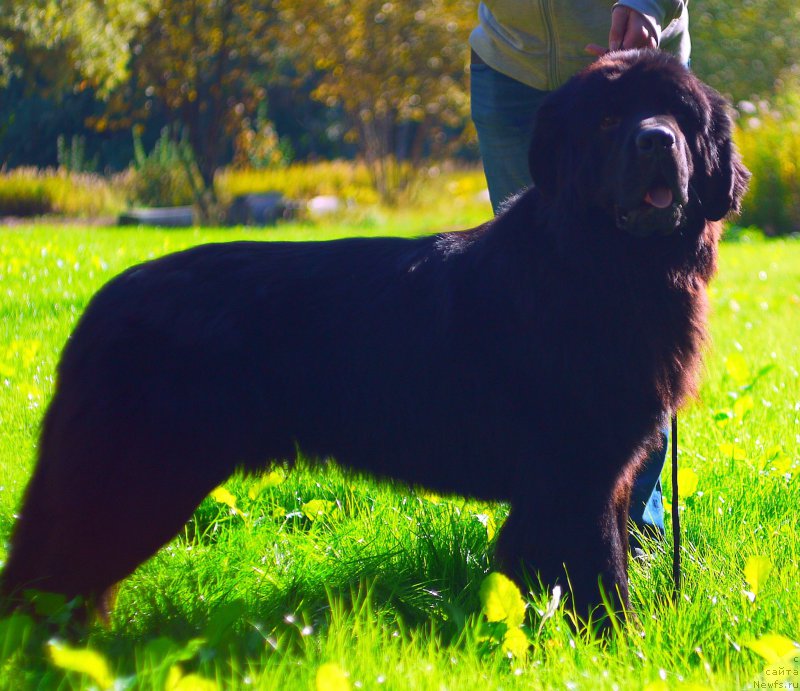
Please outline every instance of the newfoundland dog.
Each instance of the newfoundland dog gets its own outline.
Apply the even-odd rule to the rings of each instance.
[[[501,565],[519,576],[524,568],[547,584],[568,583],[579,612],[587,613],[605,591],[619,609],[628,606],[626,522],[631,481],[665,417],[694,392],[705,336],[707,284],[715,269],[721,218],[738,209],[749,176],[731,142],[731,124],[724,99],[666,53],[633,51],[607,54],[547,98],[538,116],[529,157],[534,186],[514,199],[498,217],[473,230],[412,239],[389,238],[287,243],[237,242],[200,246],[135,266],[109,282],[91,301],[62,353],[55,392],[44,419],[37,461],[14,531],[1,589],[10,598],[28,588],[84,597],[104,608],[114,585],[176,535],[201,500],[238,467],[257,472],[272,459],[291,459],[298,448],[311,457],[333,457],[351,469],[451,493],[512,503],[497,546]]]

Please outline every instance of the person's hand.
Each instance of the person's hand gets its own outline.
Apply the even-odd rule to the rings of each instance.
[[[615,50],[646,47],[657,48],[657,37],[653,35],[651,26],[641,13],[623,5],[618,5],[613,8],[609,36],[609,45],[608,49],[596,44],[590,44],[585,47],[586,52],[599,57],[610,50]]]

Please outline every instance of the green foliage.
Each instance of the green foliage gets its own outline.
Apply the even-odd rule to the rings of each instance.
[[[522,627],[525,616],[526,604],[517,586],[509,578],[498,572],[492,572],[482,580],[479,592],[482,613],[486,619],[487,639],[491,653],[499,645],[503,652],[514,658],[525,658],[530,642],[526,632]]]
[[[54,212],[54,205],[51,192],[45,178],[34,169],[16,169],[12,175],[4,175],[0,180],[0,215],[19,216],[23,217],[47,214]]]
[[[60,169],[70,172],[93,172],[97,170],[98,160],[98,156],[88,160],[86,153],[86,137],[78,135],[72,135],[68,145],[64,135],[57,136],[57,156]]]
[[[793,0],[749,0],[745,2],[730,2],[726,0],[694,0],[689,4],[693,47],[692,56],[692,68],[716,88],[736,101],[756,97],[766,97],[774,92],[776,82],[785,70],[800,63],[800,33],[796,29],[800,15],[797,3]]]
[[[197,192],[202,186],[194,161],[194,153],[184,133],[180,138],[173,137],[170,128],[164,128],[151,151],[146,153],[138,132],[134,129],[133,133],[134,145],[134,165],[130,178],[128,188],[129,200],[134,205],[159,207],[168,206],[190,205],[195,201]]]
[[[229,158],[228,150],[266,97],[266,83],[276,49],[276,12],[270,0],[196,0],[195,1],[162,2],[150,12],[146,24],[132,38],[133,98],[144,107],[132,113],[127,91],[120,91],[112,100],[111,112],[134,122],[145,120],[152,110],[166,112],[185,128],[187,140],[193,151],[204,193],[213,195],[213,182],[216,172]],[[208,209],[201,209],[206,216]]]
[[[479,593],[483,612],[489,622],[501,622],[511,627],[517,627],[523,624],[525,613],[525,603],[517,586],[509,579],[501,573],[492,572],[482,581]]]
[[[272,124],[266,116],[266,103],[261,103],[258,108],[258,112],[255,118],[245,118],[242,122],[234,143],[235,150],[233,164],[235,168],[260,170],[272,168],[284,168],[290,163],[293,157],[291,143],[285,138],[280,138]]]
[[[788,234],[800,230],[800,83],[796,78],[785,82],[781,91],[771,103],[763,100],[754,104],[747,102],[740,104],[742,113],[736,139],[744,161],[753,174],[748,194],[743,203],[742,224],[759,226],[771,235]]]
[[[358,204],[375,204],[378,200],[368,171],[363,164],[341,161],[333,161],[310,164],[297,163],[286,168],[247,169],[226,169],[218,174],[215,182],[220,196],[224,198],[231,198],[242,194],[277,191],[292,199],[309,199],[318,195],[333,195]]]
[[[471,208],[475,210],[474,222],[481,221],[488,211],[488,203],[481,198],[486,185],[483,171],[476,167],[460,167],[447,163],[425,167],[407,173],[411,179],[400,199],[402,205],[381,206],[369,169],[364,162],[331,161],[311,164],[295,163],[286,168],[270,169],[226,169],[217,174],[215,183],[219,197],[228,200],[238,195],[271,191],[281,192],[289,199],[306,200],[319,195],[333,195],[342,200],[350,210],[350,218],[380,207],[393,216],[403,213],[401,206],[414,215],[426,209],[432,216],[431,224],[442,223],[435,218],[445,204],[450,210]]]
[[[304,201],[319,195],[333,195],[342,200],[344,206],[337,218],[361,223],[362,232],[379,232],[379,224],[387,222],[405,226],[409,233],[423,232],[442,223],[443,212],[450,215],[457,213],[461,226],[473,225],[484,220],[489,211],[488,203],[480,195],[485,186],[482,170],[474,169],[454,169],[436,166],[418,171],[400,209],[389,209],[380,205],[368,171],[363,164],[344,161],[333,161],[313,164],[294,164],[285,168],[249,169],[226,169],[217,174],[215,185],[219,199],[227,203],[237,195],[274,191],[282,192],[289,199]],[[50,214],[84,218],[116,216],[130,203],[159,205],[192,204],[193,198],[183,158],[191,153],[187,150],[179,151],[180,143],[164,134],[150,152],[146,153],[139,137],[136,146],[138,167],[123,174],[110,177],[73,173],[66,170],[48,171],[18,168],[0,175],[0,216],[32,216]],[[326,223],[331,233],[341,234],[349,231],[333,227],[327,218]]]
[[[66,170],[39,170],[27,168],[18,168],[5,173],[0,172],[0,216],[32,216],[55,214],[72,217],[91,218],[116,215],[125,207],[121,190],[125,183],[125,176],[106,178],[95,175],[72,173]]]
[[[58,640],[50,640],[47,645],[47,650],[51,663],[55,666],[66,671],[84,675],[92,680],[102,689],[107,689],[113,686],[114,678],[104,657],[95,651],[87,648],[74,648]]]
[[[468,120],[468,96],[465,48],[469,31],[476,20],[477,3],[458,0],[417,0],[401,3],[367,0],[328,3],[324,13],[318,12],[318,3],[307,0],[291,0],[280,3],[282,20],[292,27],[301,65],[317,70],[322,77],[312,96],[327,105],[341,107],[347,116],[348,135],[357,142],[383,202],[393,202],[410,180],[401,164],[410,161],[415,168],[425,155],[441,156],[454,137],[446,137],[445,127],[461,133]]]
[[[126,166],[129,146],[113,139],[144,123],[154,134],[163,123],[178,121],[185,126],[207,197],[213,193],[216,173],[231,163],[246,169],[282,166],[297,152],[328,155],[334,146],[346,155],[357,154],[365,161],[376,195],[385,202],[407,202],[422,160],[452,155],[467,137],[466,40],[475,20],[475,3],[440,0],[400,4],[374,0],[326,3],[324,13],[310,0],[248,1],[79,0],[6,0],[0,13],[0,84],[9,84],[0,93],[0,156],[9,165],[55,165],[57,136],[62,135],[58,164],[71,170],[91,170],[99,152],[99,165]],[[798,9],[790,0],[731,3],[721,0],[700,0],[691,4],[694,70],[736,101],[758,95],[771,101],[786,91],[800,62],[800,32],[795,31]],[[760,132],[741,136],[755,175],[747,220],[778,234],[796,228],[800,196],[790,164],[797,148],[784,124],[798,119],[796,112],[772,123],[763,115]],[[313,97],[320,104],[315,110],[305,102]]]
[[[89,0],[4,0],[3,10],[0,14],[0,85],[6,84],[11,75],[24,76],[22,55],[35,63],[46,62],[63,78],[69,78],[73,69],[104,92],[120,84],[127,76],[130,41],[136,28],[146,20],[149,9],[158,7],[160,0],[106,0],[100,3]],[[53,61],[54,54],[66,59]]]

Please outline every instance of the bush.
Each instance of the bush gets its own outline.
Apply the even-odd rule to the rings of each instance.
[[[753,175],[748,193],[743,203],[741,224],[760,226],[768,235],[780,235],[795,232],[800,229],[800,179],[798,175],[798,162],[800,158],[800,131],[797,124],[770,118],[763,120],[757,125],[739,130],[737,140],[745,163]]]
[[[134,131],[134,152],[135,158],[128,188],[128,198],[132,205],[159,207],[190,205],[196,201],[197,190],[202,190],[202,182],[199,178],[191,147],[184,136],[177,140],[171,136],[168,128],[164,128],[150,153],[145,152],[140,136]]]
[[[272,123],[266,118],[266,102],[261,103],[257,116],[253,119],[245,119],[234,141],[234,152],[233,167],[240,169],[256,169],[260,170],[287,166],[293,158],[292,148],[288,139],[279,137]]]
[[[215,182],[219,199],[231,200],[238,195],[271,191],[279,192],[291,199],[307,199],[319,195],[334,195],[346,201],[361,205],[370,205],[378,203],[378,196],[373,186],[369,172],[363,164],[346,161],[333,161],[314,163],[297,163],[285,168],[247,169],[242,170],[228,169],[218,173]]]
[[[218,173],[215,183],[219,198],[229,200],[238,195],[276,191],[303,207],[303,202],[319,195],[333,195],[343,202],[333,215],[325,215],[326,222],[333,218],[372,233],[387,224],[402,224],[425,232],[432,228],[442,228],[444,223],[449,229],[465,228],[490,219],[491,212],[483,169],[474,165],[467,166],[445,162],[422,167],[415,171],[411,182],[392,205],[383,204],[372,184],[372,178],[363,163],[347,161],[293,164],[284,169],[255,171],[227,169]]]
[[[761,227],[768,235],[782,235],[800,231],[800,179],[798,175],[800,163],[800,84],[790,81],[776,97],[773,104],[763,101],[756,104],[745,102],[738,104],[742,114],[736,134],[736,140],[745,163],[753,174],[749,191],[743,203],[742,224]]]
[[[48,214],[53,212],[53,201],[43,180],[35,169],[17,169],[13,173],[3,175],[0,179],[0,216],[20,216],[24,217]]]
[[[72,172],[96,172],[98,169],[99,155],[95,155],[93,158],[89,159],[86,152],[86,137],[78,135],[73,135],[70,139],[68,144],[64,135],[57,136],[57,157],[59,168]]]
[[[63,169],[42,171],[31,168],[20,168],[0,174],[0,216],[34,216],[52,214],[86,218],[117,215],[124,206],[125,175],[105,178],[98,175],[71,173]]]
[[[39,170],[32,168],[19,168],[0,174],[0,216],[34,216],[52,214],[83,218],[115,216],[125,209],[135,190],[144,189],[144,182],[155,187],[162,174],[180,179],[180,171],[165,165],[151,165],[147,163],[144,167],[111,177],[70,172],[64,169]],[[359,216],[382,208],[364,164],[344,161],[329,162],[294,164],[281,169],[243,170],[228,169],[219,172],[215,184],[221,200],[230,201],[237,195],[272,191],[276,191],[293,200],[306,200],[319,195],[334,195],[346,203],[347,214]],[[401,207],[410,211],[423,209],[437,215],[444,203],[449,209],[473,207],[489,209],[487,202],[481,202],[479,196],[485,185],[482,171],[477,167],[461,168],[443,164],[421,169],[415,173],[414,182],[404,194]],[[189,196],[157,195],[149,197],[157,205],[174,205],[178,201],[192,203]],[[159,160],[164,152],[146,158]]]

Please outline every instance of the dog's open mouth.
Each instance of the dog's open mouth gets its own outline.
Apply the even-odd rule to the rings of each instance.
[[[647,191],[644,197],[644,204],[652,206],[659,209],[665,209],[672,205],[674,197],[674,195],[671,189],[665,185],[656,185]]]
[[[638,201],[631,204],[618,204],[615,209],[616,215],[616,224],[619,229],[637,237],[648,237],[656,235],[669,235],[679,230],[682,226],[684,219],[685,196],[676,185],[671,185],[662,179],[651,183],[640,196]]]

